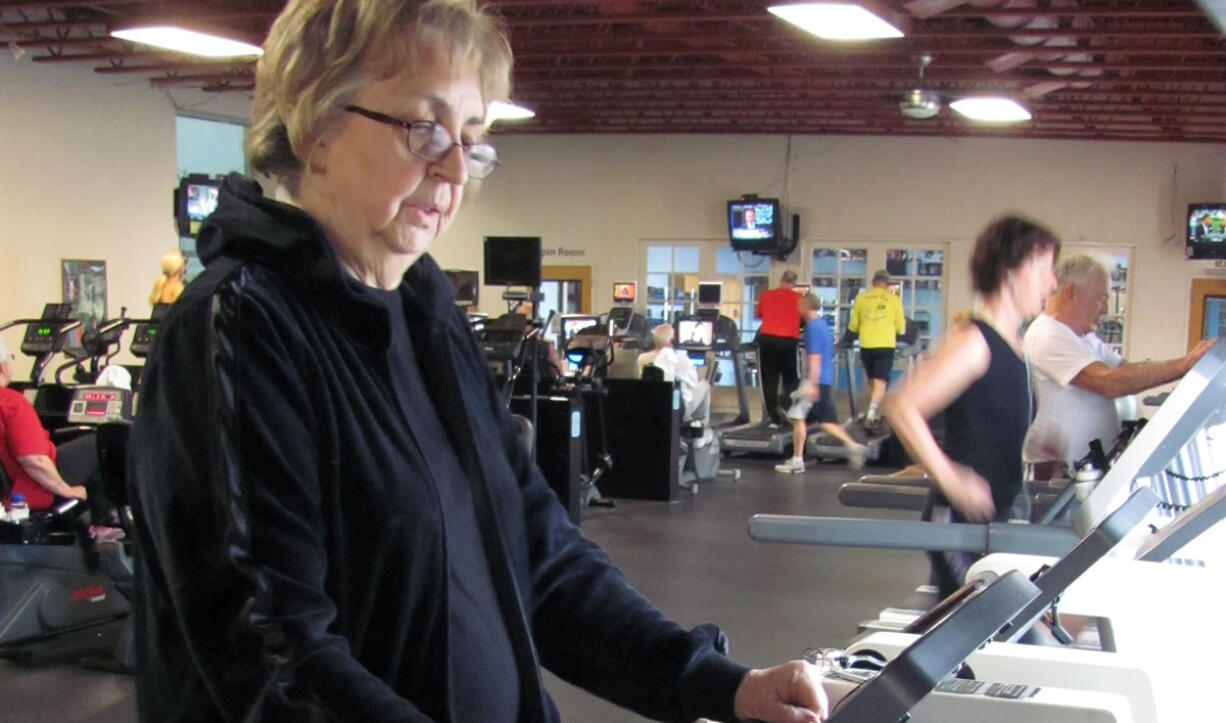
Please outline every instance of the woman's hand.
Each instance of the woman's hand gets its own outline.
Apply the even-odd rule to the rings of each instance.
[[[818,723],[828,716],[828,703],[826,695],[820,684],[820,677],[815,667],[804,661],[796,660],[782,665],[766,669],[752,670],[745,676],[737,690],[734,701],[734,712],[741,720],[757,720],[781,723]]]
[[[950,504],[970,522],[990,522],[996,513],[989,483],[971,468],[957,463],[951,463],[951,472],[949,477],[938,482],[940,490]]]
[[[71,493],[71,497],[80,500],[87,500],[88,496],[86,487],[79,485],[69,486]]]

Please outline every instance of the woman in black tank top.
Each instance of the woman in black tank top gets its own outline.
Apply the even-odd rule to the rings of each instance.
[[[913,459],[924,467],[935,488],[925,517],[934,520],[985,522],[1006,519],[1023,482],[1022,443],[1031,417],[1026,365],[1021,357],[1020,330],[1023,322],[1041,312],[1045,298],[1058,286],[1052,268],[1061,243],[1050,231],[1028,220],[1007,215],[991,223],[978,237],[970,261],[971,282],[979,300],[973,320],[953,330],[943,338],[934,353],[901,385],[885,398],[885,416]],[[957,589],[974,557],[966,554],[931,553],[934,580],[944,596]],[[937,445],[926,420],[945,410],[946,440],[944,451]]]

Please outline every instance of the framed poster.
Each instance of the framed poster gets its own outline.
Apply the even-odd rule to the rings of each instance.
[[[81,341],[82,335],[94,331],[107,317],[107,295],[106,262],[99,260],[71,260],[65,259],[61,261],[63,302],[70,304],[72,309],[71,317],[82,319],[82,326],[71,332],[66,347],[67,353],[80,356],[84,354]]]

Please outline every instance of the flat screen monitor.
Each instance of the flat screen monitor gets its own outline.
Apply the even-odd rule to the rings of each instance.
[[[1186,250],[1188,258],[1203,259],[1226,258],[1226,203],[1201,203],[1189,205],[1187,227]]]
[[[541,237],[495,237],[491,236],[484,239],[484,269],[486,284],[497,286],[526,286],[535,288],[541,284]]]
[[[613,285],[613,299],[614,303],[634,303],[636,294],[636,282],[615,282]]]
[[[574,337],[575,334],[584,329],[597,326],[601,323],[599,317],[593,316],[565,315],[561,317],[561,333],[563,340],[568,340]]]
[[[713,344],[714,336],[714,322],[708,319],[686,318],[680,318],[677,324],[677,344],[682,347],[709,347]]]
[[[722,289],[722,282],[714,281],[716,282],[699,282],[697,295],[699,304],[708,305],[717,305],[721,303]]]
[[[756,198],[727,201],[729,235],[732,248],[738,250],[772,253],[779,251],[783,241],[782,216],[779,201],[775,199],[763,199]]]
[[[479,272],[474,270],[454,270],[450,269],[444,271],[451,283],[455,294],[456,303],[462,306],[478,306],[479,294]]]
[[[175,194],[175,216],[179,234],[183,236],[196,237],[202,224],[217,208],[221,181],[203,176],[190,175],[182,180]]]

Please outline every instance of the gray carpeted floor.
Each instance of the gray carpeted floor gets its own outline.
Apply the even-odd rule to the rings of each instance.
[[[756,512],[851,516],[859,513],[840,506],[835,496],[839,485],[853,477],[842,464],[813,466],[803,475],[775,474],[772,460],[725,460],[744,472],[741,482],[721,481],[704,485],[699,493],[671,504],[623,501],[614,509],[586,510],[582,525],[586,535],[604,547],[632,584],[666,613],[687,627],[707,621],[717,622],[731,639],[733,657],[753,666],[767,666],[795,657],[808,645],[841,645],[853,635],[857,621],[874,616],[878,609],[906,598],[928,575],[923,553],[772,545],[753,542],[746,534],[747,519]],[[74,656],[71,648],[54,650],[32,663],[0,662],[0,721],[88,721],[102,723],[135,720],[134,685],[129,677],[86,670],[66,660]],[[547,684],[565,720],[590,722],[643,720],[550,676]],[[914,512],[897,516],[915,518]]]

